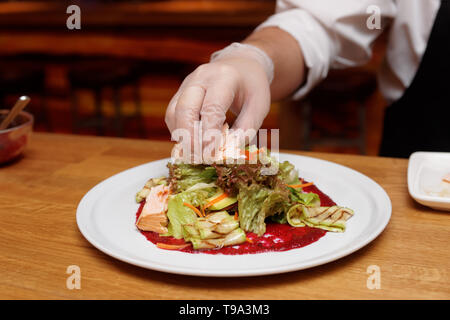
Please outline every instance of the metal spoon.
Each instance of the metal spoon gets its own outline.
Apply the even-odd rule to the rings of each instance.
[[[19,113],[23,110],[28,103],[29,103],[30,99],[28,96],[21,96],[17,101],[13,108],[10,111],[7,115],[5,119],[1,122],[0,126],[0,130],[5,130]]]

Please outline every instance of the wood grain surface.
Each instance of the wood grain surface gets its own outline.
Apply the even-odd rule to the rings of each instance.
[[[415,203],[407,192],[407,160],[332,154],[300,153],[346,165],[371,177],[387,191],[393,203],[392,219],[383,233],[369,245],[349,256],[325,265],[301,271],[269,276],[241,278],[204,278],[167,274],[133,266],[109,257],[93,247],[85,240],[77,228],[75,216],[77,206],[84,194],[101,181],[118,172],[143,163],[169,156],[172,144],[163,142],[36,133],[23,157],[17,161],[0,167],[0,298],[25,299],[336,299],[450,299],[449,247],[450,213],[434,211]],[[81,267],[81,289],[68,290],[66,286],[67,268],[70,264]],[[381,271],[381,289],[367,289],[367,268],[372,265],[379,266]]]

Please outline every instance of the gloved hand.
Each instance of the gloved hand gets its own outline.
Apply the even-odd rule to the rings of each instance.
[[[259,129],[270,108],[270,86],[273,76],[273,62],[262,50],[250,45],[234,43],[224,49],[213,54],[210,62],[200,66],[193,72],[187,76],[176,93],[171,100],[166,111],[165,122],[172,133],[178,128],[187,129],[193,138],[194,130],[194,122],[201,120],[203,139],[203,147],[207,144],[206,129],[216,129],[221,131],[226,118],[226,113],[229,108],[238,116],[231,129]]]

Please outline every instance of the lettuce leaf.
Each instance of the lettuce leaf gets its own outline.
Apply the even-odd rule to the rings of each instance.
[[[270,219],[274,222],[281,224],[285,224],[289,221],[287,221],[286,213],[284,212],[277,214],[270,217]]]
[[[214,167],[202,165],[178,164],[172,164],[168,163],[169,173],[169,181],[172,185],[172,190],[176,193],[184,191],[197,184],[202,183],[208,184],[214,182],[217,178],[216,171]]]
[[[269,193],[269,189],[260,186],[256,184],[252,184],[251,186],[247,187],[241,187],[237,196],[238,200],[238,208],[240,225],[243,230],[249,232],[253,232],[257,234],[263,234],[265,231],[265,226],[264,221],[265,217],[262,216],[262,206]]]
[[[294,207],[297,204],[301,204],[310,207],[316,207],[320,205],[320,199],[318,194],[310,192],[311,193],[303,193],[301,190],[288,187],[288,189],[290,192],[289,197],[291,203],[294,203]],[[273,216],[271,216],[271,220],[277,223],[283,224],[288,223],[286,212],[289,212],[289,207],[283,211]],[[286,204],[288,207],[289,205],[287,202]]]
[[[279,163],[279,165],[278,178],[282,180],[285,184],[292,184],[296,183],[299,179],[298,175],[298,171],[296,170],[294,165],[287,161],[283,161],[285,162]]]
[[[289,203],[288,195],[284,188],[278,187],[272,190],[269,189],[256,184],[254,184],[248,187],[241,187],[238,196],[238,206],[240,226],[244,231],[256,233],[259,236],[265,233],[266,229],[265,219],[268,217],[280,214],[286,210]]]
[[[308,193],[303,193],[300,189],[296,189],[288,187],[288,188],[290,192],[290,198],[292,202],[296,203],[300,203],[307,206],[311,207],[315,207],[320,205],[320,199],[318,195],[318,194],[312,192]]]
[[[167,216],[169,221],[168,232],[163,236],[172,236],[178,239],[183,238],[183,225],[196,223],[197,218],[197,214],[190,208],[184,205],[185,202],[197,207],[205,203],[206,199],[214,193],[214,188],[209,188],[205,189],[200,189],[192,191],[179,193],[169,197]]]

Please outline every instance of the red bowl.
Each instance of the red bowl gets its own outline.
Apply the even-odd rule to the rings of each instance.
[[[23,111],[18,115],[17,115],[12,124],[8,128],[4,130],[0,130],[0,163],[3,163],[12,160],[20,155],[26,147],[31,135],[34,119],[33,115],[27,112]],[[0,122],[5,118],[9,110],[0,110]]]

